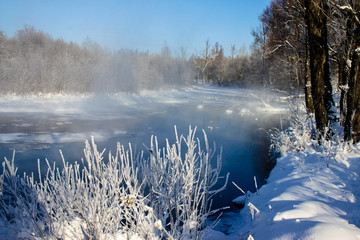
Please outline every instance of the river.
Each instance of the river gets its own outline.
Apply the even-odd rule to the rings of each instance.
[[[263,184],[274,164],[269,153],[270,140],[268,134],[269,130],[273,128],[281,128],[281,120],[288,110],[289,104],[283,94],[262,90],[253,90],[237,88],[222,88],[211,86],[196,87],[154,91],[145,91],[138,93],[123,93],[108,95],[104,94],[100,95],[91,94],[85,95],[45,95],[21,97],[10,95],[0,97],[0,158],[11,158],[13,150],[16,150],[15,163],[19,168],[18,172],[21,176],[23,172],[37,172],[37,158],[41,161],[42,169],[45,169],[45,157],[61,166],[59,150],[60,148],[68,162],[79,161],[83,156],[84,141],[93,136],[99,148],[115,151],[117,141],[126,146],[129,142],[136,151],[146,151],[144,146],[149,146],[151,134],[157,136],[162,147],[167,137],[170,142],[175,142],[174,125],[176,125],[179,133],[186,135],[190,125],[198,128],[197,133],[201,140],[201,128],[206,131],[210,143],[215,142],[217,153],[222,149],[222,157],[223,161],[222,172],[224,177],[229,171],[230,175],[228,187],[214,199],[214,207],[232,206],[231,200],[242,194],[231,182],[235,183],[245,190],[255,191],[254,176],[257,180],[258,188]]]

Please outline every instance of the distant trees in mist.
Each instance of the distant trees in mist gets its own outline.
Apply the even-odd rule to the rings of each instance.
[[[188,60],[184,58],[171,56],[170,50],[165,45],[160,55],[128,50],[122,50],[114,52],[106,50],[96,43],[88,39],[81,45],[66,42],[61,39],[55,39],[31,26],[25,26],[24,29],[19,30],[13,38],[9,38],[0,30],[0,93],[20,93],[18,94],[45,92],[85,92],[104,91],[108,92],[127,91],[136,91],[140,89],[156,89],[162,87],[189,84],[193,78],[192,69]]]
[[[208,83],[223,86],[235,85],[244,86],[275,86],[276,79],[268,82],[268,71],[263,67],[258,67],[264,63],[260,50],[256,47],[249,53],[245,46],[238,49],[233,45],[229,56],[225,56],[224,49],[219,43],[211,44],[209,40],[205,41],[204,48],[197,53],[187,53],[182,47],[175,56],[171,50],[165,43],[160,53],[153,53],[124,49],[117,51],[111,51],[102,47],[94,41],[87,39],[81,45],[71,42],[66,42],[61,39],[54,39],[49,35],[30,26],[25,26],[12,37],[8,37],[0,29],[0,93],[15,93],[19,94],[68,92],[66,93],[137,91],[143,89],[154,89],[178,86],[184,86],[199,83]],[[280,84],[284,88],[290,88],[288,84]]]
[[[235,46],[232,46],[231,51],[230,57],[225,57],[223,48],[217,41],[212,47],[210,40],[206,40],[205,47],[200,54],[192,56],[190,60],[193,67],[195,73],[195,77],[198,82],[213,83],[222,86],[234,85],[234,84],[242,86],[251,85],[250,76],[252,74],[251,63],[250,65],[251,57],[246,50],[245,46],[238,50],[236,50]]]

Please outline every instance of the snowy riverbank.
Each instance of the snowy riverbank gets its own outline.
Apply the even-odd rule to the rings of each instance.
[[[278,135],[280,142],[278,146],[283,155],[277,160],[277,164],[271,173],[266,184],[259,189],[257,193],[248,194],[245,208],[238,214],[232,214],[228,217],[223,218],[223,222],[219,224],[218,229],[226,229],[228,236],[222,235],[217,232],[209,232],[208,239],[254,239],[259,240],[280,239],[284,240],[297,239],[315,239],[319,240],[340,239],[360,239],[360,221],[359,217],[360,209],[360,187],[359,183],[360,161],[360,144],[352,145],[344,143],[338,140],[334,141],[325,141],[320,147],[316,141],[310,139],[307,130],[299,126],[292,125],[289,131]]]

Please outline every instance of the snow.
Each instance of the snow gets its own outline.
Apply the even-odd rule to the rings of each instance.
[[[346,64],[349,69],[350,69],[352,65],[352,61],[349,59],[347,59]]]
[[[247,201],[247,206],[238,214],[232,214],[227,218],[223,218],[224,222],[219,224],[218,229],[224,229],[226,225],[228,235],[221,239],[246,239],[251,235],[255,240],[268,239],[281,239],[285,240],[298,239],[315,239],[319,240],[338,239],[360,239],[360,221],[359,217],[360,205],[358,199],[360,195],[360,187],[358,186],[360,165],[360,143],[354,146],[343,143],[336,146],[332,145],[330,149],[335,150],[335,156],[323,154],[329,149],[313,145],[302,151],[293,151],[278,159],[277,164],[271,173],[267,183],[256,193],[251,194],[246,197],[242,196],[235,200],[239,203]],[[217,239],[212,237],[210,232],[206,239]]]
[[[98,131],[98,132],[91,131],[91,132],[72,133],[68,132],[62,133],[39,133],[35,135],[34,134],[20,133],[4,133],[0,134],[0,143],[12,143],[16,142],[20,140],[35,143],[46,143],[50,144],[57,143],[66,143],[78,141],[83,141],[84,139],[88,139],[92,136],[101,141],[110,137],[112,133]],[[120,134],[124,134],[127,132],[120,130],[116,131],[113,131],[113,134],[119,135]]]
[[[93,94],[81,95],[57,94],[53,95],[46,94],[25,96],[9,95],[0,96],[0,112],[9,113],[44,113],[65,114],[69,115],[76,114],[76,119],[83,118],[91,120],[98,119],[108,119],[110,116],[99,115],[99,110],[104,108],[112,114],[120,115],[124,115],[146,109],[148,105],[161,104],[191,104],[196,103],[199,110],[203,109],[209,103],[214,103],[226,107],[224,111],[231,111],[244,114],[242,110],[246,106],[245,110],[253,113],[265,111],[283,112],[287,110],[282,100],[283,96],[266,90],[253,90],[237,88],[232,88],[224,89],[213,86],[199,86],[186,88],[159,90],[155,91],[145,90],[138,93],[120,93],[108,95],[97,95]]]

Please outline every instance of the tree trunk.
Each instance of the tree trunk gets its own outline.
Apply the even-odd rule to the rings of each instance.
[[[326,0],[305,0],[306,12],[306,18],[308,30],[308,35],[310,58],[311,91],[313,99],[316,124],[316,127],[319,133],[319,138],[323,137],[327,126],[331,126],[336,119],[335,116],[334,101],[332,95],[332,89],[330,75],[330,66],[328,45],[327,32],[327,19],[329,8]]]
[[[345,128],[350,130],[350,126],[345,125],[348,124],[346,119],[348,107],[347,106],[348,84],[351,66],[349,65],[350,63],[351,55],[355,47],[354,37],[354,33],[353,29],[355,29],[352,16],[348,12],[344,12],[344,16],[346,17],[346,36],[342,43],[343,45],[343,52],[339,58],[339,81],[341,93],[340,100],[340,122]]]
[[[354,142],[359,142],[360,140],[360,44],[357,49],[359,51],[355,51],[354,55],[356,55],[356,59],[353,60],[353,64],[357,65],[351,69],[353,69],[353,75],[351,79],[354,81],[354,106],[354,113],[352,125],[353,125],[353,132],[352,137]]]
[[[344,127],[344,139],[347,140],[353,139],[354,142],[360,142],[360,20],[359,22],[360,16],[360,3],[355,1],[350,4],[351,10],[346,13],[350,14],[347,23],[347,38],[352,40],[348,47],[349,51],[351,55],[349,63],[350,71],[348,81],[347,104],[347,110]]]
[[[308,114],[309,113],[314,113],[313,96],[312,98],[311,87],[311,80],[310,61],[310,57],[309,42],[307,39],[306,48],[306,60],[305,67],[306,71],[305,76],[305,101]]]
[[[320,135],[319,137],[324,136],[327,125],[331,127],[336,118],[335,115],[334,103],[332,95],[332,88],[330,74],[330,68],[327,35],[327,19],[329,8],[326,0],[305,0],[306,12],[306,16],[308,32],[310,59],[311,90],[313,99],[314,109],[317,129]]]
[[[348,106],[347,112],[345,128],[345,140],[353,139],[355,143],[356,142],[360,141],[360,26],[359,24],[354,32],[354,36],[356,41],[356,45],[353,51],[351,62],[351,66],[349,80],[349,88],[347,96],[347,108]],[[351,132],[351,125],[352,127],[352,135]]]
[[[347,99],[348,81],[348,77],[349,75],[347,69],[346,62],[347,62],[346,58],[344,54],[341,54],[338,61],[338,69],[339,75],[338,73],[339,88],[341,93],[340,98],[340,124],[345,127],[345,123],[347,108]]]

